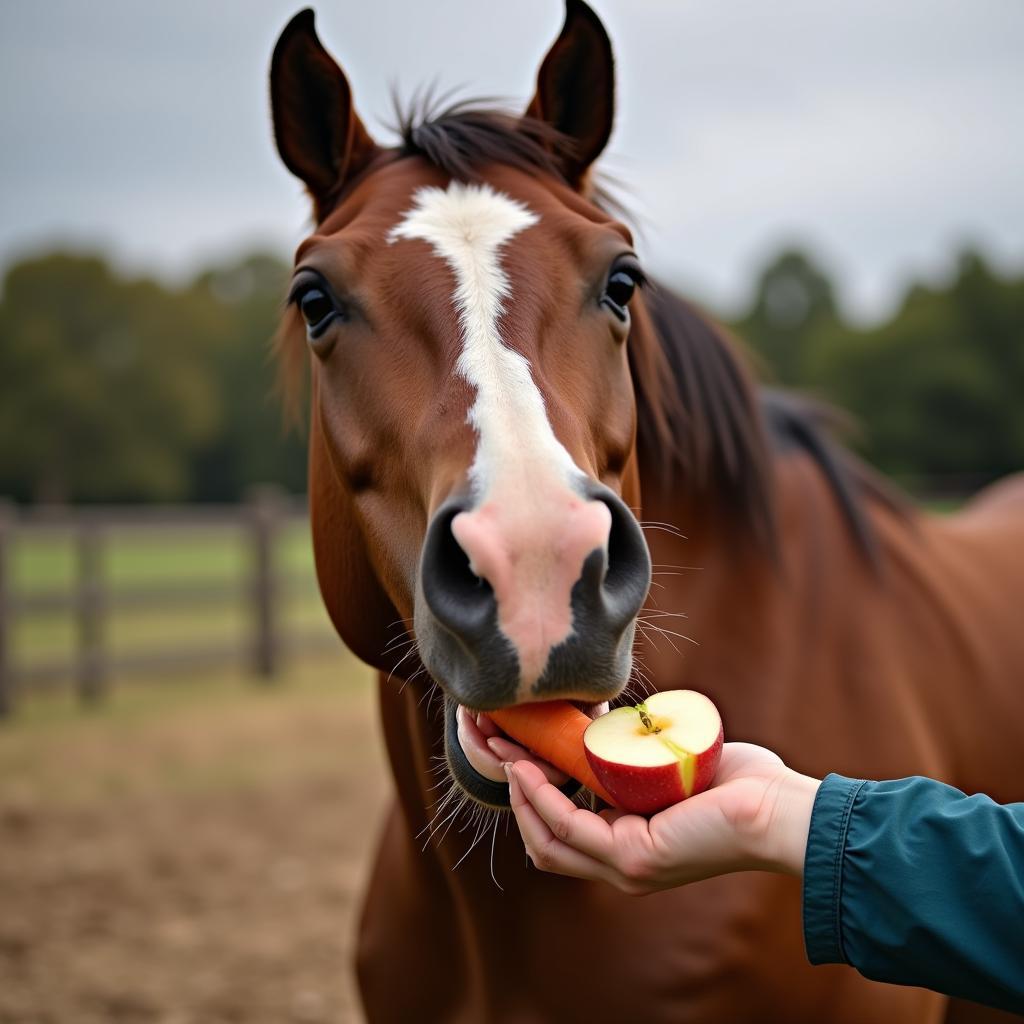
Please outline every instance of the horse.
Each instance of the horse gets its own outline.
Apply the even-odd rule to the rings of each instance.
[[[469,765],[457,729],[460,706],[475,713],[528,701],[568,698],[589,711],[647,689],[694,687],[721,707],[729,737],[768,745],[799,771],[885,778],[920,773],[1003,800],[1019,797],[1024,578],[1024,481],[1009,477],[948,518],[926,515],[839,443],[822,406],[758,385],[738,344],[694,306],[645,278],[630,230],[602,193],[593,168],[611,133],[615,94],[611,43],[598,17],[580,0],[567,0],[564,27],[539,67],[535,94],[521,116],[474,103],[406,109],[397,146],[378,145],[356,113],[347,78],[317,37],[312,11],[298,13],[281,34],[271,62],[271,105],[278,152],[311,196],[315,229],[300,245],[278,340],[286,380],[310,388],[309,504],[319,590],[337,633],[378,674],[380,714],[394,788],[360,918],[356,974],[367,1018],[374,1022],[856,1022],[982,1021],[1000,1016],[925,990],[874,983],[846,965],[810,967],[803,951],[799,881],[752,871],[636,899],[610,887],[546,874],[531,868],[507,812],[508,788]]]

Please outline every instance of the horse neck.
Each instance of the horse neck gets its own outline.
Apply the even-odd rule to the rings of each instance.
[[[643,639],[641,654],[655,688],[688,686],[705,692],[722,708],[729,736],[770,746],[794,767],[819,777],[829,771],[860,777],[892,778],[925,773],[969,791],[983,790],[998,797],[1015,773],[1008,759],[1021,743],[1019,666],[1024,662],[1024,641],[1014,635],[1012,602],[996,614],[998,573],[978,574],[977,534],[967,548],[962,528],[912,511],[900,515],[873,498],[864,498],[863,512],[878,542],[877,564],[858,545],[820,468],[805,454],[792,454],[773,457],[778,539],[776,556],[750,543],[713,494],[663,493],[649,486],[644,495],[644,519],[670,522],[687,536],[685,542],[660,531],[648,533],[655,563],[668,563],[678,575],[654,576],[664,587],[651,592],[658,609],[686,614],[682,628],[672,620],[653,620],[692,637],[699,647],[677,640],[678,654],[659,636]]]
[[[669,488],[649,479],[642,484],[642,520],[653,563],[652,589],[641,615],[637,648],[638,660],[651,685],[659,689],[691,686],[713,695],[728,684],[714,681],[715,672],[724,672],[721,654],[727,649],[737,654],[739,644],[746,649],[751,665],[765,661],[775,632],[771,625],[780,614],[777,560],[772,552],[753,540],[739,523],[733,509],[712,488],[697,493],[681,483]]]
[[[799,770],[819,775],[829,771],[871,775],[872,762],[862,757],[874,713],[884,698],[883,675],[862,679],[847,652],[861,640],[857,612],[873,600],[872,568],[855,546],[817,467],[801,455],[773,459],[773,488],[776,501],[777,538],[775,551],[753,541],[732,509],[711,489],[692,494],[679,487],[672,494],[648,487],[644,494],[643,517],[671,523],[685,535],[685,541],[659,530],[647,532],[654,562],[673,575],[656,576],[651,602],[661,611],[684,614],[686,619],[654,619],[651,626],[662,624],[691,638],[693,643],[649,632],[642,641],[641,657],[656,688],[689,687],[708,694],[721,707],[729,737],[767,745]],[[881,755],[883,764],[898,768],[894,741]],[[886,748],[888,735],[872,738]]]

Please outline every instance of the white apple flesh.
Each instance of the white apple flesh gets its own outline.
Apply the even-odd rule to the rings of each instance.
[[[692,690],[672,690],[654,693],[643,704],[617,708],[596,719],[584,732],[584,745],[587,758],[596,776],[620,808],[633,813],[652,814],[708,788],[712,782],[720,759],[724,735],[721,718],[715,704],[704,695]]]

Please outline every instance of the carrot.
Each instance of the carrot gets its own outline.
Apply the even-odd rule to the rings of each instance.
[[[488,716],[512,738],[542,758],[583,784],[608,804],[615,806],[615,802],[596,778],[587,760],[582,736],[591,721],[589,717],[568,701],[557,700],[515,706],[487,712]]]

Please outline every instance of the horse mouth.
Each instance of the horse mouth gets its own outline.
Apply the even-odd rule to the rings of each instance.
[[[504,763],[521,758],[525,748],[531,757],[539,756],[516,737],[510,735],[494,721],[486,711],[475,710],[449,697],[446,702],[446,741],[448,765],[451,773],[467,793],[479,802],[493,806],[506,801]],[[571,703],[592,721],[609,709],[609,701],[592,702],[572,699]]]
[[[608,700],[597,702],[586,702],[572,699],[571,703],[593,720],[608,711],[610,704]]]
[[[577,699],[570,699],[566,701],[586,715],[592,720],[607,712],[610,708],[610,701],[606,700],[589,702]],[[502,735],[514,742],[519,742],[505,733],[499,726],[490,719],[490,711],[475,709],[455,700],[456,707],[464,709],[469,714],[473,716],[485,715],[494,724],[494,728],[499,729]]]

